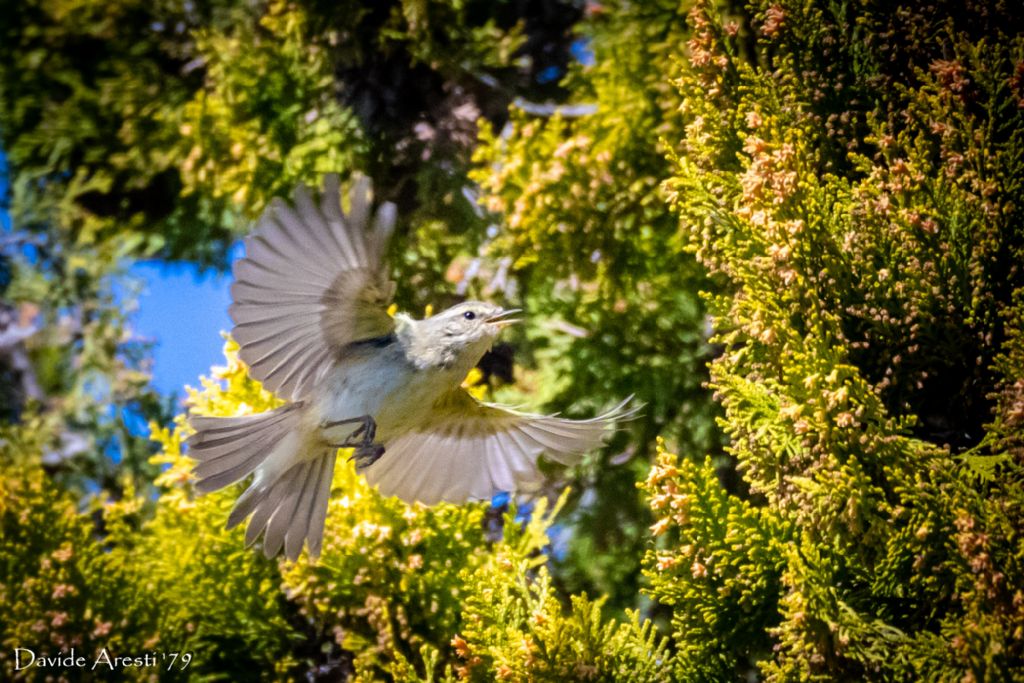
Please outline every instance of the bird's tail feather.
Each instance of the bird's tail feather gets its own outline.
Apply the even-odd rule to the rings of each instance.
[[[263,552],[268,558],[274,556],[284,548],[286,557],[294,561],[301,551],[304,540],[308,539],[309,557],[317,558],[320,553],[337,449],[329,447],[312,459],[303,460],[272,480],[262,481],[259,475],[237,501],[229,516],[227,528],[233,528],[251,515],[244,538],[248,547],[263,535]]]
[[[254,415],[234,417],[217,417],[191,416],[190,422],[195,432],[187,441],[190,457],[198,461],[193,473],[199,478],[195,488],[204,493],[218,490],[238,481],[250,474],[272,454],[297,425],[299,413],[297,404],[290,404],[274,410]]]
[[[246,534],[246,544],[251,545],[263,534],[263,552],[271,558],[283,549],[290,560],[297,558],[307,537],[311,557],[319,556],[336,455],[336,448],[325,448],[318,455],[302,453],[309,443],[301,434],[299,404],[290,404],[275,410],[251,416],[221,418],[193,416],[189,421],[197,432],[188,439],[189,456],[198,461],[194,471],[198,478],[196,489],[203,493],[215,491],[238,481],[255,472],[254,480],[236,502],[228,518],[227,529],[235,527],[251,515]]]

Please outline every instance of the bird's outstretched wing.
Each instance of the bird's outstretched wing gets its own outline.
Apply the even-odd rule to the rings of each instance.
[[[478,402],[460,388],[449,393],[435,407],[432,415],[417,428],[385,443],[386,452],[364,471],[367,481],[377,486],[383,495],[394,495],[408,502],[418,501],[429,504],[445,501],[487,500],[500,491],[523,491],[535,488],[544,480],[537,461],[542,454],[561,464],[575,464],[582,454],[599,446],[615,420],[632,418],[637,409],[627,407],[630,399],[604,414],[588,420],[572,420],[558,417],[524,413],[497,405]]]
[[[259,219],[252,234],[245,240],[246,256],[235,263],[230,314],[235,326],[231,334],[240,345],[239,356],[248,366],[252,377],[283,399],[299,400],[307,396],[323,371],[337,361],[347,343],[389,335],[394,326],[386,310],[394,292],[394,283],[388,280],[382,261],[394,224],[395,206],[386,202],[372,215],[371,183],[364,176],[354,180],[347,213],[342,210],[338,176],[327,175],[321,200],[316,204],[305,186],[295,188],[292,207],[275,198]]]

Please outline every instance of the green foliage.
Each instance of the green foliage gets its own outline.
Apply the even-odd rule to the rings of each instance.
[[[666,208],[658,187],[670,172],[658,136],[679,136],[678,97],[664,83],[676,50],[687,30],[676,3],[650,3],[644,9],[625,7],[587,27],[595,64],[575,67],[567,81],[571,89],[570,106],[593,107],[593,112],[573,117],[558,113],[543,119],[515,109],[509,127],[498,136],[484,126],[473,178],[480,183],[486,208],[505,217],[502,228],[489,247],[491,254],[511,257],[536,322],[527,333],[542,373],[536,380],[547,394],[562,402],[579,394],[618,395],[636,391],[648,407],[642,424],[649,441],[659,428],[703,451],[715,440],[700,420],[685,431],[676,423],[683,415],[704,417],[708,410],[699,387],[700,377],[673,371],[673,365],[692,366],[708,353],[703,336],[703,309],[694,292],[705,282],[694,261],[674,247],[676,220]]]
[[[192,652],[194,662],[189,673],[198,676],[223,676],[225,672],[247,672],[249,679],[292,676],[302,664],[292,649],[305,634],[280,594],[280,576],[277,564],[247,550],[240,530],[227,531],[222,527],[233,501],[226,495],[195,498],[182,486],[189,478],[180,451],[180,429],[155,433],[164,450],[154,460],[171,463],[158,482],[163,486],[154,517],[137,526],[112,527],[107,543],[113,544],[112,559],[120,568],[127,586],[131,587],[124,609],[136,612],[134,630],[146,638],[134,641],[135,649],[157,649],[169,652]]]
[[[1,582],[6,612],[0,620],[6,660],[17,646],[52,655],[74,647],[91,659],[105,646],[112,655],[193,652],[192,674],[215,676],[225,671],[277,672],[282,677],[297,665],[290,648],[299,636],[278,592],[280,579],[276,564],[246,550],[240,534],[223,531],[223,522],[232,502],[225,496],[195,500],[181,488],[190,475],[181,454],[179,433],[163,430],[155,435],[165,450],[156,463],[175,463],[156,482],[164,487],[153,516],[144,513],[149,504],[128,485],[121,500],[94,501],[91,508],[81,513],[72,498],[53,484],[38,464],[24,458],[33,453],[22,448],[4,449],[0,463],[5,490],[2,528],[5,574]],[[180,671],[172,670],[168,677],[183,677]],[[141,669],[138,676],[153,672]]]
[[[551,511],[540,501],[525,528],[507,524],[503,547],[497,548],[477,570],[464,572],[463,578],[468,590],[464,602],[467,612],[463,629],[451,642],[463,663],[455,669],[463,680],[564,681],[661,681],[672,668],[666,640],[657,635],[650,622],[642,623],[637,613],[630,614],[628,622],[603,621],[601,614],[601,601],[594,602],[581,595],[573,596],[570,610],[567,614],[552,585],[543,553],[549,542],[547,531],[565,500],[565,494]]]
[[[619,2],[543,5],[551,21],[538,21],[521,2],[149,2],[25,2],[0,13],[0,136],[11,163],[14,229],[2,244],[0,321],[41,311],[39,331],[25,344],[44,390],[40,400],[14,396],[0,434],[0,664],[8,674],[13,648],[193,652],[193,676],[213,680],[335,677],[356,680],[1021,680],[1024,645],[1024,40],[1019,14],[1005,2],[876,3],[810,2]],[[488,357],[473,391],[583,414],[634,392],[645,405],[641,418],[571,474],[574,492],[539,497],[528,515],[477,504],[424,508],[382,498],[339,458],[320,562],[269,561],[244,547],[243,533],[221,528],[238,489],[196,498],[180,415],[173,424],[145,384],[146,349],[135,343],[112,294],[124,259],[151,254],[216,261],[270,197],[326,171],[368,171],[403,215],[393,254],[403,308],[441,307],[464,295],[512,299],[527,308],[528,320],[512,338],[518,365]],[[187,397],[197,414],[238,415],[272,408],[278,401],[249,379],[228,343],[226,364]],[[108,404],[154,416],[155,458],[108,415]],[[556,84],[537,82],[545,66],[560,66],[575,35],[594,53]],[[86,457],[54,466],[54,456],[74,432],[90,436]],[[119,443],[124,466],[103,456]]]
[[[500,676],[520,680],[560,680],[571,671],[591,680],[619,680],[624,671],[647,672],[642,680],[660,680],[670,661],[665,642],[635,615],[625,624],[602,620],[600,605],[577,595],[567,615],[544,567],[547,531],[554,518],[541,499],[529,523],[518,524],[514,510],[506,513],[503,538],[493,539],[486,505],[409,505],[378,495],[344,459],[337,469],[320,561],[271,561],[245,547],[242,530],[222,528],[238,488],[196,498],[192,488],[192,461],[180,450],[186,425],[180,417],[176,427],[153,432],[162,449],[153,461],[162,467],[155,515],[144,515],[145,501],[129,489],[121,502],[108,501],[84,512],[35,465],[17,459],[27,444],[3,453],[0,522],[4,552],[0,576],[0,641],[5,647],[0,662],[10,672],[15,646],[47,654],[74,647],[91,659],[104,646],[112,653],[191,652],[191,666],[162,674],[166,678],[292,680],[306,671],[355,676],[356,680],[425,680]],[[277,401],[246,375],[229,341],[226,365],[189,396],[192,409],[207,414],[232,415],[270,409]],[[521,632],[535,643],[538,655],[523,657]],[[143,679],[154,671],[141,668],[132,674]],[[482,654],[466,661],[466,647]]]
[[[481,110],[468,86],[492,70],[499,71],[494,83],[502,111],[510,96],[529,92],[518,73],[506,70],[521,56],[527,74],[545,65],[532,63],[524,46],[524,26],[509,3],[400,1],[376,4],[267,1],[252,3],[225,0],[185,3],[174,0],[93,2],[18,2],[5,6],[0,26],[0,135],[19,192],[15,207],[33,207],[44,197],[60,197],[73,216],[50,222],[74,232],[71,242],[116,239],[134,255],[161,254],[177,258],[219,259],[232,239],[248,225],[237,217],[252,217],[272,195],[289,192],[297,180],[314,181],[325,171],[371,170],[394,183],[424,182],[423,171],[437,177],[439,169],[422,161],[456,163],[456,172]],[[541,28],[535,28],[537,51],[557,52]],[[72,229],[71,220],[88,223]]]
[[[711,383],[726,412],[721,422],[756,510],[737,499],[727,504],[727,519],[752,517],[744,542],[715,557],[715,540],[730,535],[713,526],[695,536],[725,570],[755,560],[746,572],[773,587],[752,603],[773,613],[759,622],[775,649],[749,652],[750,638],[741,628],[718,639],[718,650],[774,680],[832,680],[837,677],[996,680],[1008,676],[1023,655],[1020,546],[1021,462],[991,447],[1008,439],[1004,412],[1015,399],[1024,364],[1019,348],[1022,236],[1019,217],[1024,121],[1013,90],[1024,46],[1008,15],[968,4],[951,20],[918,6],[891,13],[860,7],[779,3],[756,7],[751,25],[730,24],[710,3],[698,3],[691,16],[695,34],[678,82],[689,124],[667,189],[680,216],[682,241],[725,287],[708,301],[725,352],[711,363]],[[667,516],[658,521],[685,539],[723,514],[700,507],[684,521]],[[680,599],[671,569],[650,560],[656,598]],[[690,467],[668,480],[685,493],[694,485]],[[715,650],[700,657],[708,672],[721,659]],[[714,599],[712,608],[727,609],[732,592]],[[681,597],[692,605],[701,592],[685,587]],[[676,628],[684,653],[691,634]],[[742,625],[739,609],[723,621]]]
[[[580,496],[570,507],[573,544],[558,577],[570,586],[611,594],[617,608],[636,603],[638,566],[651,516],[634,489],[646,472],[650,445],[660,433],[688,453],[715,452],[720,438],[713,425],[714,407],[702,385],[707,378],[702,366],[713,352],[706,338],[705,312],[697,291],[710,285],[694,259],[677,248],[677,223],[658,188],[671,172],[661,140],[683,136],[679,94],[666,81],[688,32],[684,12],[676,2],[612,3],[584,26],[594,64],[574,66],[566,80],[571,95],[566,108],[546,117],[513,109],[511,121],[499,135],[483,125],[473,178],[481,185],[483,206],[502,217],[501,229],[487,247],[489,256],[510,261],[529,314],[525,334],[533,370],[522,381],[531,392],[573,412],[589,398],[634,395],[645,407],[634,425],[629,449],[636,458],[623,468],[614,448],[584,466],[574,484]]]
[[[548,24],[528,21],[516,3],[399,0],[375,4],[232,0],[19,1],[0,4],[0,141],[10,178],[9,208],[15,229],[0,238],[4,278],[0,313],[39,310],[38,331],[23,343],[32,361],[25,392],[4,392],[0,413],[18,420],[24,412],[45,414],[52,451],[66,451],[65,442],[89,442],[63,460],[83,490],[88,479],[108,489],[116,477],[103,453],[117,451],[136,472],[139,487],[155,473],[143,466],[149,451],[125,423],[168,422],[171,410],[146,387],[146,350],[135,340],[123,314],[131,310],[131,287],[121,287],[127,259],[157,257],[223,264],[228,250],[272,195],[287,194],[298,180],[316,184],[323,173],[362,170],[376,177],[381,192],[400,204],[403,230],[419,234],[396,260],[404,277],[403,303],[419,309],[445,287],[442,266],[476,248],[470,228],[482,226],[462,191],[479,115],[503,119],[510,99],[551,91],[534,83],[534,73],[565,61],[566,37],[561,31],[578,13],[552,2]],[[4,357],[0,370],[17,382],[19,376]]]
[[[693,679],[726,680],[746,672],[752,663],[770,654],[771,640],[767,629],[778,623],[778,598],[788,531],[766,511],[727,493],[721,485],[709,460],[701,465],[666,452],[661,445],[656,462],[643,486],[657,520],[650,530],[655,537],[661,537],[656,548],[648,551],[646,561],[651,577],[651,591],[663,604],[673,607],[672,626],[680,669]]]
[[[309,32],[309,17],[298,7],[282,2],[269,3],[264,14],[222,30],[211,28],[196,32],[196,51],[204,57],[205,83],[177,115],[180,136],[172,153],[179,162],[182,199],[219,203],[254,218],[274,195],[286,195],[300,182],[315,184],[324,173],[359,168],[358,159],[367,152],[360,125],[354,113],[335,100],[335,83],[326,46],[305,44]]]
[[[4,559],[0,565],[0,664],[6,672],[13,670],[15,649],[19,647],[42,651],[76,648],[93,652],[106,645],[119,646],[123,640],[108,637],[123,617],[119,596],[120,586],[116,575],[109,571],[109,563],[102,547],[91,538],[91,524],[88,516],[79,514],[71,496],[59,489],[39,467],[5,462],[0,483],[0,543]]]

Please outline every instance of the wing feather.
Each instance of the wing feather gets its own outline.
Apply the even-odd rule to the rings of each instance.
[[[387,240],[393,229],[395,209],[386,203],[373,214],[371,184],[364,176],[353,180],[348,216],[342,210],[338,177],[328,175],[318,203],[303,185],[295,189],[292,206],[279,199],[273,200],[256,223],[253,234],[246,239],[246,256],[234,265],[235,281],[231,288],[233,302],[229,312],[235,324],[232,335],[239,344],[239,358],[248,365],[251,376],[280,397],[295,401],[307,397],[322,374],[352,342],[389,334],[395,326],[386,311],[395,287],[387,280],[383,260]]]
[[[497,436],[493,442],[497,447],[506,468],[510,472],[509,481],[504,488],[498,490],[511,490],[517,487],[534,487],[542,480],[541,472],[532,459],[519,457],[522,451],[514,447],[513,432]]]
[[[354,225],[368,225],[370,210],[372,199],[372,189],[369,179],[365,176],[359,176],[354,183],[350,195],[350,208],[347,216],[348,222]],[[364,239],[353,243],[357,257],[364,264],[368,262]]]
[[[263,284],[244,280],[236,280],[232,285],[230,290],[234,304],[233,309],[237,310],[247,304],[276,306],[282,303],[309,303],[317,290],[314,286],[304,290],[301,284],[291,283],[287,289],[277,290],[266,288]]]
[[[273,368],[265,372],[264,384],[271,384],[284,387],[290,386],[289,381],[297,375],[303,376],[310,368],[302,363],[316,353],[317,349],[308,345],[301,345],[298,338],[293,346],[279,346],[272,357],[267,357],[265,365]],[[282,333],[282,338],[294,339],[301,336],[291,332],[287,337]]]
[[[424,476],[420,479],[416,492],[416,497],[428,504],[432,504],[440,499],[441,490],[444,486],[445,482],[457,475],[453,472],[445,471],[453,465],[449,456],[454,454],[452,450],[451,438],[447,436],[434,437],[435,444],[428,452],[427,457],[429,464],[424,467]]]
[[[394,230],[396,218],[396,207],[392,204],[388,203],[381,206],[374,218],[372,230],[369,241],[371,262],[379,262],[384,258],[387,245]]]
[[[525,422],[518,426],[518,431],[538,445],[540,450],[548,452],[560,453],[566,451],[566,445],[553,438],[537,425]]]
[[[303,349],[303,335],[301,329],[284,331],[276,337],[272,336],[261,339],[248,339],[240,334],[241,344],[245,345],[248,349],[246,362],[250,365],[250,369],[257,368],[263,381],[270,386],[270,377],[281,362],[286,362],[294,353]]]
[[[305,227],[309,230],[309,236],[318,249],[322,250],[324,256],[333,261],[342,257],[335,241],[329,234],[330,228],[318,206],[314,204],[308,189],[304,185],[299,185],[294,189],[293,200],[297,213],[302,216]]]
[[[494,437],[488,438],[485,434],[475,437],[470,451],[477,454],[478,462],[482,462],[482,467],[472,468],[464,466],[462,469],[475,470],[472,485],[468,487],[470,498],[475,499],[487,498],[492,486],[501,490],[508,490],[515,487],[515,482],[511,478],[504,460],[497,449],[499,439]],[[448,497],[452,496],[452,491],[445,491]]]
[[[297,244],[291,230],[285,224],[278,215],[278,208],[284,204],[280,199],[275,197],[270,202],[256,223],[255,231],[246,241],[262,241],[264,246],[274,254],[273,260],[286,263],[290,262],[297,252],[301,252],[301,246]]]
[[[421,444],[415,449],[418,455],[416,469],[408,479],[400,474],[395,478],[400,486],[403,481],[409,481],[409,489],[414,500],[418,500],[431,505],[436,501],[426,498],[422,492],[427,487],[429,478],[437,475],[436,467],[438,459],[447,450],[448,445],[444,443],[443,437],[437,434],[427,434]],[[402,457],[406,467],[412,464]],[[447,453],[445,457],[451,457],[452,453]]]
[[[236,327],[267,325],[277,322],[281,322],[282,318],[312,314],[317,315],[323,314],[327,308],[325,304],[321,303],[314,304],[285,302],[276,306],[275,310],[271,310],[259,308],[248,308],[236,311],[234,318],[236,322]]]
[[[529,490],[541,482],[543,477],[537,463],[540,456],[545,455],[562,464],[573,464],[587,451],[598,447],[616,421],[631,418],[637,409],[626,409],[629,399],[610,411],[589,420],[577,420],[519,412],[502,406],[480,403],[460,389],[435,404],[434,415],[422,427],[386,442],[384,455],[365,470],[366,479],[386,495],[395,495],[405,500],[432,504],[442,500],[456,502],[474,499],[488,499],[502,490]]]
[[[275,293],[279,290],[305,296],[321,296],[332,281],[326,277],[320,278],[314,278],[307,272],[299,274],[283,272],[273,269],[269,263],[252,260],[241,260],[234,270],[234,275],[237,280],[260,288],[265,298],[270,299],[268,294]],[[252,258],[258,258],[260,254],[254,253]]]
[[[324,256],[318,252],[315,237],[317,223],[321,220],[318,212],[313,215],[300,214],[279,197],[275,197],[271,202],[271,228],[263,237],[268,243],[278,245],[280,254],[290,259],[299,256],[307,256],[307,269],[328,279],[332,273],[329,260],[318,258],[309,258],[315,253],[319,256]],[[350,265],[366,267],[368,265],[365,261]]]

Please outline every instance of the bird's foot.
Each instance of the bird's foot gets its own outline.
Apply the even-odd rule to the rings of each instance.
[[[376,423],[370,414],[358,417],[332,422],[326,422],[321,425],[321,429],[325,430],[341,426],[354,424],[358,423],[358,427],[351,432],[339,443],[332,443],[331,445],[338,448],[355,448],[354,454],[348,459],[355,461],[357,470],[361,470],[371,465],[379,459],[385,452],[384,446],[374,442],[376,434]]]
[[[376,434],[376,424],[372,416],[365,415],[359,417],[330,422],[325,422],[320,425],[321,430],[325,431],[336,427],[358,423],[358,427],[347,435],[340,443],[332,443],[334,447],[343,448],[364,447],[372,444]]]
[[[376,462],[385,452],[385,448],[382,444],[369,443],[357,446],[354,453],[349,459],[355,461],[357,471],[361,471]]]

